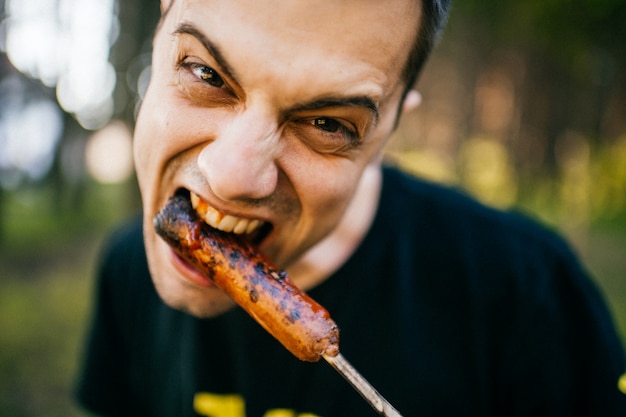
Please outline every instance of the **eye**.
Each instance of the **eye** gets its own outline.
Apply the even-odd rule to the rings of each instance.
[[[194,63],[189,65],[190,69],[196,76],[210,85],[219,88],[223,87],[225,83],[219,74],[214,69],[204,65]]]
[[[334,119],[330,118],[317,118],[312,120],[312,124],[320,129],[330,133],[335,133],[339,131],[342,127],[341,123]]]
[[[230,87],[228,78],[223,78],[217,70],[207,65],[199,58],[191,57],[183,57],[181,61],[176,64],[175,71],[177,76],[176,85],[181,95],[190,101],[200,106],[214,107],[218,106],[231,105],[237,100],[237,96]]]
[[[353,124],[340,118],[326,117],[313,117],[298,119],[293,125],[296,129],[295,131],[298,138],[320,153],[334,153],[338,154],[349,150],[359,145],[360,141],[360,136]]]
[[[327,136],[332,136],[332,137],[345,140],[349,142],[353,142],[357,140],[358,134],[352,129],[337,119],[328,117],[319,117],[308,120],[313,126],[322,131]]]

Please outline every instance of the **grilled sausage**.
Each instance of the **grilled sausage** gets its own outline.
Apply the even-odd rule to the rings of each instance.
[[[155,216],[154,225],[157,232],[180,256],[193,264],[208,277],[293,354],[302,361],[317,362],[322,355],[335,356],[339,353],[339,330],[327,310],[291,283],[286,273],[274,266],[272,262],[241,237],[211,228],[194,211],[189,200],[185,196],[177,195],[170,199],[164,208]]]

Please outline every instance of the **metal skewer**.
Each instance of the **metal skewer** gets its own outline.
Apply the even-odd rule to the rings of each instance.
[[[355,390],[382,416],[389,417],[402,417],[400,413],[357,371],[340,353],[336,356],[332,357],[324,354],[323,358],[350,383]]]

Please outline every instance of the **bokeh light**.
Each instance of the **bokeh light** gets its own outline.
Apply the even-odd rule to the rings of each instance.
[[[0,108],[0,170],[3,174],[0,178],[0,186],[9,189],[17,188],[23,180],[27,179],[35,181],[40,180],[49,172],[54,160],[54,151],[61,137],[63,129],[63,116],[57,105],[52,100],[40,97],[32,98],[25,93],[26,89],[25,81],[17,76],[5,78],[0,84],[0,94],[5,98]]]
[[[75,115],[80,124],[87,129],[96,129],[105,125],[113,115],[113,104],[111,96],[116,82],[115,70],[109,61],[109,52],[119,33],[119,23],[115,15],[115,0],[7,0],[6,10],[9,17],[6,21],[6,53],[12,64],[21,72],[33,78],[37,78],[47,87],[56,87],[58,102],[64,110]]]
[[[3,18],[0,24],[0,47],[14,68],[29,78],[21,76],[16,72],[2,80],[0,87],[0,188],[15,189],[26,180],[39,181],[47,175],[54,162],[61,138],[68,133],[62,110],[72,115],[85,130],[96,130],[106,125],[114,116],[115,105],[113,95],[116,84],[116,72],[109,59],[110,51],[120,32],[116,0],[5,0]]]
[[[94,133],[89,139],[86,146],[85,154],[87,170],[93,178],[99,182],[108,184],[121,182],[129,178],[133,172],[132,147],[132,137],[131,132],[127,125],[120,121],[113,121],[105,127]]]

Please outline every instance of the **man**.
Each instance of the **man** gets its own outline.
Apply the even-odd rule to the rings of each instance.
[[[362,416],[376,414],[327,364],[299,362],[207,279],[179,257],[154,233],[153,217],[174,193],[183,193],[212,207],[204,219],[212,227],[252,238],[263,253],[288,272],[293,282],[326,307],[341,329],[340,350],[403,415],[483,416],[524,415],[624,416],[626,399],[616,385],[624,367],[624,355],[603,302],[562,240],[523,218],[486,209],[458,193],[414,180],[390,168],[381,168],[381,151],[401,115],[420,101],[411,87],[447,12],[448,2],[397,0],[298,1],[162,0],[162,18],[154,40],[152,80],[138,117],[135,135],[135,159],[144,208],[143,225],[134,224],[114,236],[102,264],[96,311],[78,396],[83,404],[98,414],[116,416]]]

